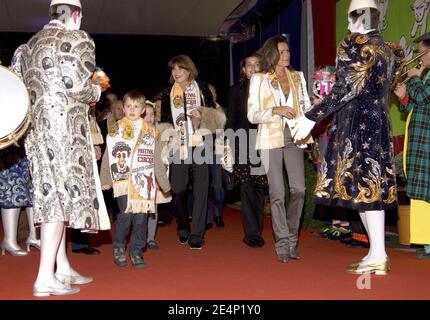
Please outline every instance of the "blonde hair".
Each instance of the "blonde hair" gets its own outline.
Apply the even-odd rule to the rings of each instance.
[[[127,101],[128,100],[138,103],[140,106],[145,107],[146,98],[145,97],[140,91],[136,90],[131,90],[124,95],[123,100],[124,105]]]

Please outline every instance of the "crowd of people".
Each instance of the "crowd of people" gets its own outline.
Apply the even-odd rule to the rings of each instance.
[[[44,28],[16,50],[11,67],[30,90],[32,127],[22,139],[26,149],[11,147],[1,151],[0,180],[9,189],[0,196],[4,234],[1,250],[16,256],[27,255],[17,244],[17,226],[21,208],[26,208],[30,230],[26,245],[40,249],[40,266],[32,291],[35,296],[64,295],[79,292],[77,285],[93,282],[93,277],[82,275],[72,267],[66,253],[66,226],[76,230],[72,235],[72,251],[92,254],[100,253],[88,245],[88,234],[108,229],[115,223],[112,254],[114,263],[121,268],[128,264],[126,238],[131,234],[128,255],[134,268],[145,268],[144,249],[159,249],[156,231],[162,213],[176,216],[178,242],[196,251],[204,248],[205,232],[215,224],[219,227],[225,226],[222,216],[226,193],[225,180],[235,184],[240,191],[242,221],[244,233],[243,240],[249,247],[258,248],[266,244],[262,236],[264,195],[265,189],[269,192],[272,226],[275,239],[275,256],[281,263],[299,259],[299,227],[305,199],[305,150],[313,143],[312,130],[315,125],[332,116],[328,144],[318,170],[314,200],[318,205],[357,210],[369,239],[369,251],[366,256],[348,266],[347,271],[354,274],[372,273],[383,276],[389,273],[391,264],[385,249],[384,230],[385,211],[397,208],[396,178],[394,172],[391,127],[387,105],[398,67],[392,50],[383,40],[378,28],[380,12],[375,1],[352,0],[348,11],[349,33],[338,47],[335,84],[327,96],[311,103],[304,74],[291,66],[289,42],[285,37],[276,35],[267,39],[260,50],[245,57],[240,64],[240,79],[230,90],[225,109],[217,103],[215,87],[198,79],[198,70],[192,59],[185,55],[174,56],[167,64],[170,73],[169,86],[149,101],[141,91],[131,90],[121,99],[94,80],[95,58],[94,43],[87,33],[80,30],[82,7],[79,0],[51,0],[50,21]],[[403,110],[409,112],[407,144],[406,171],[414,225],[413,242],[426,245],[420,255],[430,257],[429,221],[426,215],[429,198],[428,152],[423,154],[422,147],[430,136],[425,107],[428,103],[428,73],[422,78],[424,69],[430,65],[430,52],[421,58],[423,66],[408,73],[410,81],[407,85],[399,84],[394,88]],[[225,129],[245,133],[245,144],[238,134],[229,140],[218,134]],[[417,39],[421,53],[429,47],[430,33]],[[290,194],[286,208],[284,166]],[[35,225],[40,225],[40,241],[36,237]]]

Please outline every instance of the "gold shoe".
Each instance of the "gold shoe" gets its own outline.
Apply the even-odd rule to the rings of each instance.
[[[381,263],[367,264],[363,265],[359,264],[355,267],[348,267],[347,272],[354,274],[360,274],[373,273],[376,275],[387,275],[390,270],[391,265],[389,260],[388,259]]]
[[[357,262],[355,262],[349,265],[346,270],[349,273],[354,273],[353,271],[357,268],[361,261]]]
[[[359,260],[361,261],[357,261],[350,264],[347,268],[347,272],[350,272],[350,270],[353,270],[360,265],[361,262],[362,264],[363,260]]]

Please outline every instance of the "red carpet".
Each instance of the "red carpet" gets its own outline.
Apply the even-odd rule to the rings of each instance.
[[[357,276],[345,273],[345,269],[348,264],[364,256],[368,250],[347,248],[339,242],[313,237],[308,229],[301,232],[299,249],[302,259],[282,264],[276,260],[270,222],[270,218],[266,218],[264,232],[266,244],[263,248],[255,249],[247,247],[242,241],[243,234],[239,211],[226,208],[224,215],[226,226],[223,230],[215,227],[207,232],[205,245],[201,251],[190,250],[188,246],[179,244],[176,235],[176,224],[159,227],[157,237],[160,247],[159,251],[146,251],[145,260],[148,265],[144,270],[133,270],[130,263],[127,267],[120,268],[113,264],[109,232],[92,236],[92,244],[98,246],[102,253],[98,256],[89,256],[68,252],[74,268],[85,275],[92,275],[96,281],[90,284],[80,286],[81,292],[72,296],[50,297],[41,299],[130,299],[221,300],[225,299],[245,300],[324,299],[430,299],[430,261],[416,260],[414,254],[395,250],[388,250],[392,263],[392,270],[388,276],[371,276],[370,290],[361,290],[357,288]],[[8,254],[0,257],[0,299],[33,299],[32,286],[38,270],[39,252],[35,249],[26,257],[14,257]]]

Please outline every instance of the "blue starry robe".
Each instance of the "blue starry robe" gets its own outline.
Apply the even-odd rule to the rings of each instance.
[[[306,113],[306,118],[319,122],[333,113],[334,117],[329,143],[323,162],[319,169],[314,199],[317,204],[344,207],[360,211],[369,210],[380,210],[395,209],[397,205],[396,183],[393,165],[393,147],[388,106],[391,85],[394,77],[395,65],[393,52],[384,42],[378,30],[365,34],[351,33],[339,45],[337,56],[336,82],[331,92],[322,102]]]

